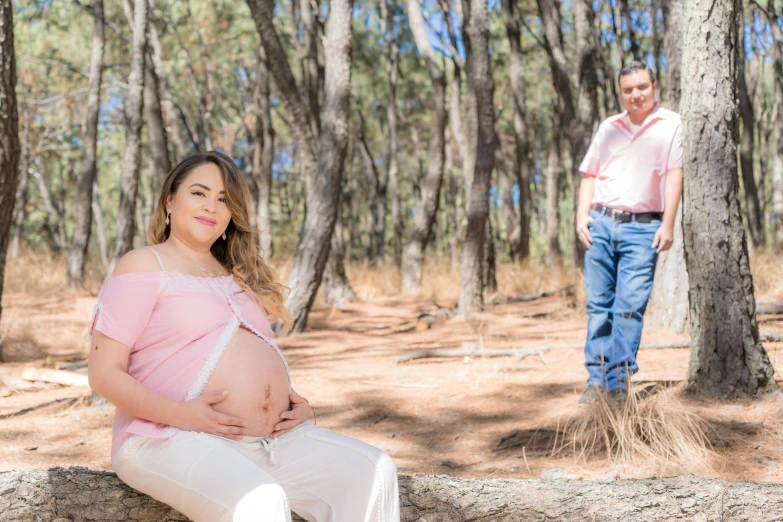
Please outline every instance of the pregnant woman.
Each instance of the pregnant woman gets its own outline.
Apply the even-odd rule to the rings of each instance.
[[[249,221],[249,191],[244,176],[229,157],[215,151],[189,156],[168,174],[148,234],[151,245],[125,254],[107,280],[95,308],[89,363],[89,386],[117,407],[113,429],[112,464],[119,477],[132,487],[180,511],[196,522],[290,522],[292,510],[310,522],[398,522],[400,517],[396,467],[388,455],[369,445],[315,426],[315,414],[308,402],[293,391],[287,361],[272,339],[270,320],[290,325],[291,317],[283,307],[283,288],[258,252],[257,236]]]

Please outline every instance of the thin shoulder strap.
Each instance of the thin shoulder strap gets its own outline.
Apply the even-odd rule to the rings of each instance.
[[[159,255],[154,249],[150,248],[148,249],[154,254],[158,261],[160,265],[162,271],[165,271],[165,269],[162,261],[160,256]]]

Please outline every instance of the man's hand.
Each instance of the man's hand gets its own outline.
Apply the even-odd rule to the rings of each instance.
[[[290,410],[282,412],[280,416],[281,421],[273,427],[272,437],[277,437],[289,431],[296,426],[313,418],[313,410],[308,401],[299,395],[293,390],[289,397],[291,405]]]
[[[589,225],[594,219],[589,214],[581,214],[577,215],[576,226],[576,232],[578,238],[585,248],[589,248],[592,243],[592,238],[589,229]]]
[[[673,243],[673,225],[662,224],[656,232],[653,242],[651,246],[656,249],[657,254],[669,250]]]

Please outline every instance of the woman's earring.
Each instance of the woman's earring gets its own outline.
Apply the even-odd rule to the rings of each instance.
[[[166,220],[165,219],[166,225],[168,225],[170,224],[170,213],[167,213]]]
[[[222,239],[225,241],[226,240],[226,236],[225,231],[222,235]]]

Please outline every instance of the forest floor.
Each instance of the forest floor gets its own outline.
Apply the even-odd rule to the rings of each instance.
[[[583,478],[598,478],[616,472],[621,478],[676,474],[692,470],[641,463],[622,467],[605,457],[577,458],[567,450],[552,455],[553,437],[568,419],[581,413],[577,403],[586,376],[581,348],[555,349],[524,358],[471,356],[423,359],[400,363],[396,359],[422,350],[460,349],[464,343],[475,343],[479,351],[579,344],[586,338],[586,324],[578,289],[526,302],[493,305],[467,321],[455,318],[438,321],[424,331],[414,329],[419,313],[436,308],[432,298],[406,299],[357,292],[365,299],[341,308],[314,307],[307,332],[278,339],[291,365],[294,388],[313,403],[318,413],[318,424],[377,446],[392,455],[401,473],[430,473],[469,477],[538,478],[544,470],[556,469]],[[44,385],[20,391],[14,385],[25,368],[45,366],[47,356],[85,353],[85,332],[97,291],[77,291],[61,286],[45,290],[11,283],[4,296],[0,336],[8,362],[0,365],[0,379],[8,384],[0,392],[0,471],[80,465],[109,470],[112,411],[89,407],[88,387]],[[708,475],[726,479],[783,482],[783,392],[755,400],[725,402],[675,393],[686,409],[706,421],[715,452]],[[640,372],[633,377],[636,382],[659,382],[670,388],[681,387],[686,375],[689,353],[687,348],[641,350],[638,357]],[[783,379],[783,343],[765,343],[779,382]],[[645,328],[643,343],[672,341],[684,338],[670,332]],[[783,332],[783,316],[759,316],[763,332]],[[760,300],[781,300],[780,288],[760,282]],[[544,290],[556,289],[556,280],[539,280],[530,284]],[[453,306],[456,300],[437,296],[439,306]],[[500,440],[512,435],[508,449],[496,450]]]

